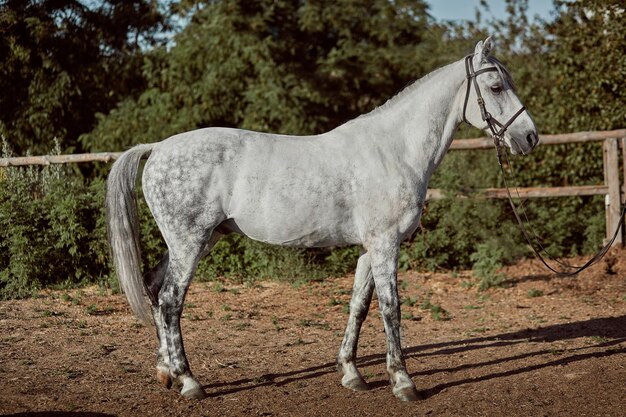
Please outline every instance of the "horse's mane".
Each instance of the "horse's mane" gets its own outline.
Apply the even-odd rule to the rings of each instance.
[[[397,100],[419,88],[423,84],[440,72],[447,68],[449,66],[454,64],[454,62],[439,68],[408,84],[384,103],[378,106],[368,113],[362,114],[355,118],[347,122],[348,123],[369,116],[377,114],[385,110],[396,102]],[[494,56],[489,55],[486,60],[497,68],[498,72],[504,81],[505,81],[514,92],[516,88],[510,73],[501,61]]]
[[[432,71],[420,78],[414,81],[409,83],[403,88],[393,96],[384,103],[378,106],[368,113],[363,114],[352,120],[360,119],[369,115],[373,115],[385,110],[389,107],[395,102],[402,97],[412,92],[417,89],[431,78],[449,66],[454,63],[451,63]]]
[[[439,68],[410,83],[393,96],[387,101],[383,104],[375,109],[375,111],[382,110],[390,105],[391,103],[417,89],[423,84],[427,82],[431,78],[440,72],[451,64],[447,65]]]
[[[487,62],[494,64],[502,78],[509,86],[513,91],[516,91],[516,87],[514,82],[509,72],[506,67],[502,63],[502,62],[495,57],[491,55],[487,57]]]

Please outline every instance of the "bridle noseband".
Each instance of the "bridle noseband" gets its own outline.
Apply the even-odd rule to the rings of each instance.
[[[526,106],[522,106],[504,125],[497,120],[487,111],[484,100],[477,82],[477,76],[483,73],[497,71],[499,71],[497,66],[489,67],[474,71],[472,59],[474,55],[469,55],[465,57],[465,63],[467,83],[467,87],[463,109],[463,121],[469,124],[468,120],[466,118],[466,110],[469,98],[470,90],[473,81],[477,97],[477,100],[481,113],[482,120],[487,122],[489,128],[497,144],[501,141],[504,134],[508,127],[513,123],[516,118],[526,110]]]

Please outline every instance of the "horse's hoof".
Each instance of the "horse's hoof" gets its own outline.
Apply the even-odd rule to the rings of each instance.
[[[169,371],[164,371],[160,369],[157,369],[156,377],[159,383],[165,387],[166,389],[170,389],[172,385],[172,379],[169,373]]]
[[[368,385],[360,376],[356,376],[351,378],[346,378],[349,376],[347,375],[343,377],[341,382],[343,386],[349,389],[356,391],[366,391],[370,389]]]
[[[196,387],[188,390],[182,389],[181,393],[184,397],[190,399],[201,400],[207,397],[207,395],[205,391],[200,387]]]
[[[182,395],[186,398],[192,399],[201,400],[207,397],[206,393],[202,387],[197,381],[192,378],[185,378],[183,382],[183,386],[181,392]]]
[[[421,399],[415,387],[413,386],[406,386],[399,388],[393,388],[393,392],[396,397],[402,401],[417,401]]]

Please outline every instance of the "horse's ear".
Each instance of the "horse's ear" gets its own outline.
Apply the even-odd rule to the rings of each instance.
[[[483,45],[483,41],[478,41],[478,42],[475,47],[474,56],[481,56],[482,54]]]
[[[474,55],[479,62],[486,59],[490,55],[493,45],[492,38],[488,37],[485,41],[479,41],[476,45]]]
[[[493,48],[493,44],[492,37],[490,36],[484,41],[483,45],[483,49],[482,52],[483,58],[486,58],[490,55]]]

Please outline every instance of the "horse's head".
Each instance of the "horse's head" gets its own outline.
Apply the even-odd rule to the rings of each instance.
[[[510,149],[513,154],[529,154],[538,143],[538,134],[533,121],[515,93],[514,85],[510,75],[504,66],[494,57],[490,55],[492,48],[492,42],[490,37],[483,42],[479,41],[476,46],[474,54],[466,57],[465,62],[467,81],[463,110],[463,120],[493,136],[500,138]]]

